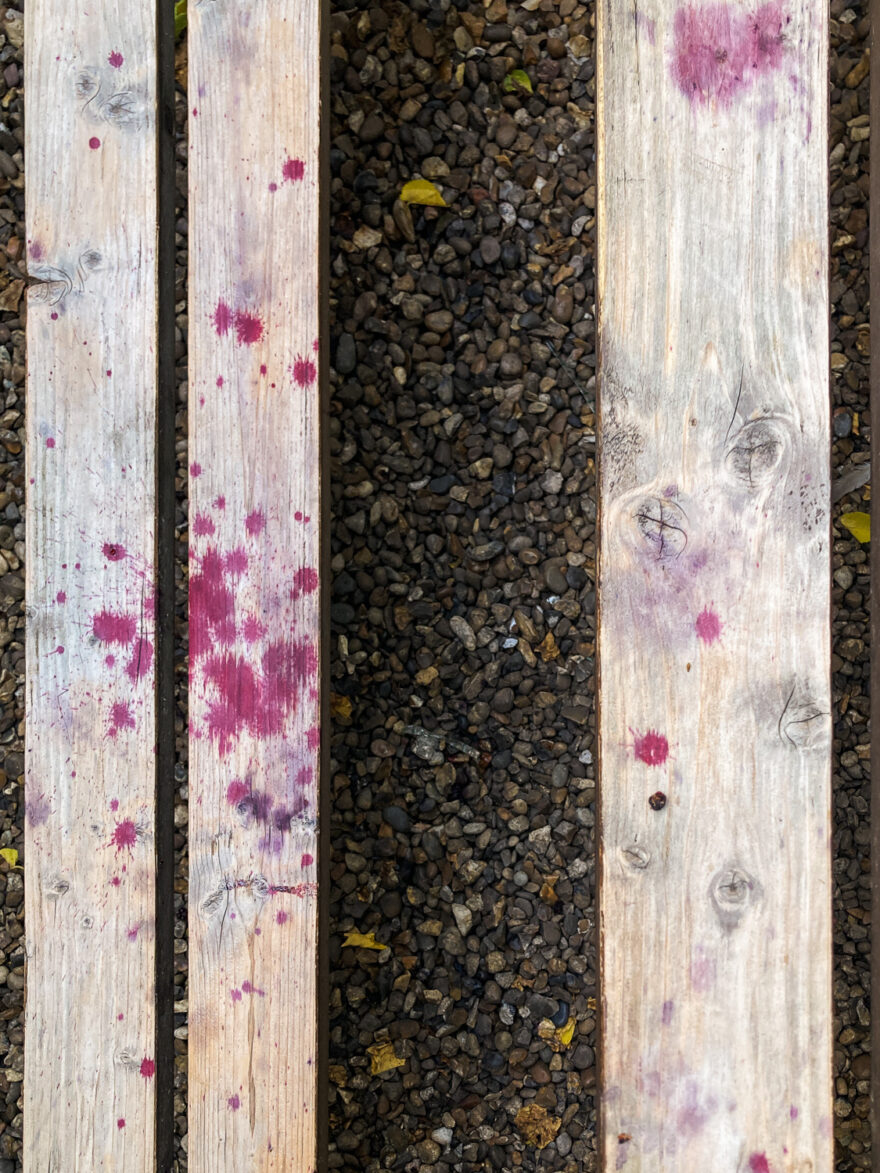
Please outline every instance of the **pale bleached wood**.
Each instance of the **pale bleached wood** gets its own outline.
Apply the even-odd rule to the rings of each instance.
[[[29,0],[26,13],[27,137],[27,249],[30,274],[41,282],[31,288],[28,303],[28,478],[26,863],[27,1001],[25,1044],[24,1161],[29,1171],[116,1170],[125,1173],[155,1169],[154,858],[154,443],[156,400],[156,12],[153,0],[103,0],[83,7],[54,0]]]
[[[691,1169],[735,1173],[829,1173],[832,1167],[829,608],[826,147],[826,8],[815,0],[694,6],[602,0],[599,16],[599,268],[601,456],[601,921],[603,1013],[603,1169],[640,1173]],[[661,811],[648,804],[656,791],[668,798]]]
[[[317,809],[320,651],[319,564],[319,7],[318,0],[281,4],[265,0],[246,5],[203,1],[189,6],[190,177],[190,773],[189,1166],[194,1173],[278,1170],[307,1173],[316,1166],[317,1048]]]

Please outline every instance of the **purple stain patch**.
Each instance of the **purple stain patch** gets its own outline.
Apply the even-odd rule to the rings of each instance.
[[[711,645],[720,639],[722,626],[720,619],[713,609],[707,606],[700,612],[695,622],[696,631],[700,640],[707,645]]]
[[[782,5],[774,0],[749,13],[732,4],[718,3],[681,7],[674,16],[674,45],[670,73],[682,93],[696,105],[716,101],[723,107],[728,107],[761,75],[780,68],[784,47],[783,30],[790,18],[783,15]]]
[[[126,555],[126,551],[125,547],[118,543],[104,543],[102,550],[105,557],[110,561],[116,562],[122,560]]]
[[[108,61],[111,66],[116,69],[120,68],[124,62],[124,57],[120,52],[113,50],[108,57]]]
[[[663,1026],[669,1026],[673,1020],[674,1010],[674,1001],[668,1000],[663,1003],[661,1015],[661,1021]]]
[[[238,1111],[240,1107],[240,1099],[238,1094],[234,1094],[228,1098],[227,1103],[229,1110],[234,1111]]]
[[[285,162],[282,172],[284,181],[296,182],[300,181],[304,178],[305,170],[305,164],[303,160],[296,158],[290,158]]]

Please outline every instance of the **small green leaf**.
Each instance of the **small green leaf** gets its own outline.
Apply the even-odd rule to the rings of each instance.
[[[861,543],[868,543],[870,540],[870,514],[863,512],[852,512],[841,515],[840,520],[841,524]]]
[[[414,204],[445,207],[446,203],[439,189],[432,183],[423,179],[417,179],[406,183],[400,193],[400,199],[404,202]]]
[[[175,36],[179,38],[187,28],[187,0],[176,0],[174,12],[175,26]]]
[[[506,92],[514,92],[518,89],[524,90],[530,94],[534,93],[532,83],[527,73],[523,70],[518,69],[513,71],[504,78],[503,87]]]
[[[18,851],[13,848],[4,848],[0,850],[0,856],[7,862],[10,867],[14,868],[18,866]]]

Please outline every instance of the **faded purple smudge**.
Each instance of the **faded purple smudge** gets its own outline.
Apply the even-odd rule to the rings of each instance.
[[[661,1018],[662,1026],[669,1026],[672,1022],[674,1011],[674,1001],[668,1000],[663,1003]]]
[[[674,44],[671,73],[680,90],[694,103],[705,104],[714,100],[726,108],[747,89],[759,75],[780,68],[783,54],[783,28],[790,20],[783,12],[779,0],[772,0],[748,14],[732,4],[717,3],[679,8],[674,17]]]

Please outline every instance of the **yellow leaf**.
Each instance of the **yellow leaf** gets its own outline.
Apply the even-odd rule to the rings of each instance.
[[[18,851],[13,848],[4,848],[0,850],[0,856],[8,863],[10,867],[15,868],[18,864]]]
[[[406,1060],[396,1056],[392,1042],[383,1044],[376,1044],[366,1049],[371,1061],[371,1075],[377,1075],[406,1065]]]
[[[336,718],[350,719],[352,711],[352,704],[350,698],[335,693],[331,693],[331,702],[330,706],[332,716]]]
[[[840,519],[842,525],[861,543],[868,543],[870,540],[870,514],[863,512],[851,512],[842,515]]]
[[[548,1042],[553,1051],[560,1052],[566,1049],[570,1044],[574,1036],[576,1025],[576,1020],[570,1016],[565,1025],[557,1028],[550,1019],[543,1019],[539,1024],[537,1032],[540,1038]]]
[[[374,933],[363,934],[355,931],[351,931],[346,934],[345,939],[342,944],[342,947],[359,947],[381,951],[389,947],[376,941]]]
[[[523,89],[530,94],[533,93],[533,87],[530,79],[527,73],[523,70],[518,69],[513,71],[505,77],[503,85],[504,90],[508,92],[513,92],[519,88]]]
[[[432,183],[423,179],[417,179],[406,183],[400,194],[401,200],[407,203],[423,205],[446,207],[446,202],[438,188]]]
[[[543,661],[546,662],[559,656],[559,649],[552,631],[548,631],[546,636],[539,646],[538,650]]]
[[[574,1036],[576,1025],[576,1021],[574,1017],[569,1017],[567,1023],[562,1027],[558,1028],[556,1034],[559,1041],[567,1047],[571,1042]]]
[[[558,880],[558,874],[554,874],[546,878],[541,887],[539,894],[541,900],[548,905],[554,905],[559,898],[555,890],[555,884]]]
[[[561,1127],[561,1121],[550,1117],[546,1109],[536,1104],[532,1103],[521,1107],[515,1118],[515,1124],[526,1142],[535,1146],[540,1149],[547,1146],[555,1138]]]

